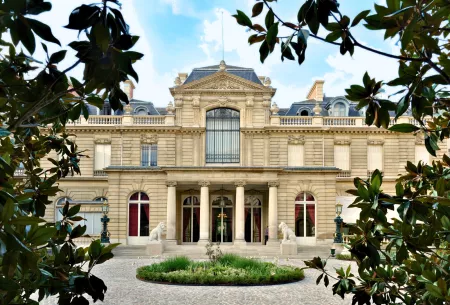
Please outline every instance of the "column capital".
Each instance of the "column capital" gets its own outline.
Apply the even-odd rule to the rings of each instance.
[[[279,186],[279,182],[277,181],[269,181],[268,184],[269,187],[277,187]]]
[[[210,182],[208,181],[199,181],[198,184],[202,187],[208,187],[210,184]]]
[[[169,187],[175,187],[177,186],[177,182],[175,181],[166,181],[166,186]]]
[[[239,181],[235,181],[234,185],[237,187],[244,187],[246,185],[246,181],[240,180]]]

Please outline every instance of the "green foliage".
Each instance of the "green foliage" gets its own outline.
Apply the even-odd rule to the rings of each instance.
[[[352,261],[353,259],[351,255],[352,254],[337,254],[336,257],[336,259],[341,260],[345,260]]]
[[[84,295],[89,295],[94,301],[103,300],[106,289],[104,282],[91,273],[93,267],[113,257],[111,251],[117,244],[105,246],[95,239],[88,248],[76,248],[74,240],[85,234],[86,226],[75,226],[82,218],[76,214],[80,211],[80,205],[70,206],[68,201],[61,210],[62,220],[52,223],[44,221],[47,205],[52,204],[48,197],[53,197],[60,191],[57,184],[58,180],[69,175],[80,174],[79,162],[86,157],[77,147],[64,127],[67,122],[77,120],[81,115],[88,118],[87,103],[101,108],[107,98],[113,109],[121,108],[123,103],[129,102],[119,85],[130,76],[137,80],[137,76],[132,66],[135,61],[141,58],[142,54],[130,50],[139,38],[131,35],[115,0],[104,0],[99,4],[83,5],[74,9],[69,18],[68,29],[75,30],[79,33],[79,39],[68,44],[77,52],[77,56],[67,68],[63,69],[59,66],[66,58],[66,50],[62,49],[48,55],[48,46],[40,40],[60,45],[59,41],[52,33],[51,27],[36,20],[34,16],[52,10],[51,2],[40,0],[5,0],[0,2],[0,48],[3,55],[0,64],[0,263],[0,304],[35,304],[51,295],[59,295],[59,304],[84,304],[88,302]],[[52,167],[44,171],[40,160],[53,151],[58,155],[58,160],[49,158]],[[79,65],[84,66],[83,81],[68,76],[71,70]],[[37,47],[42,47],[46,54],[46,58],[38,59],[32,57]],[[26,175],[20,178],[13,176],[20,165]],[[32,293],[38,293],[38,301],[31,300]],[[19,42],[25,51],[18,50]]]
[[[346,89],[346,98],[358,103],[357,108],[366,110],[366,124],[386,128],[393,132],[412,133],[422,133],[429,153],[435,157],[439,141],[450,138],[450,93],[448,89],[450,84],[450,38],[450,7],[448,1],[388,0],[385,5],[374,4],[374,10],[363,10],[352,20],[341,11],[337,0],[305,0],[299,9],[296,24],[283,21],[273,10],[274,1],[264,0],[253,9],[259,14],[266,10],[266,24],[279,24],[291,29],[293,33],[287,37],[270,37],[267,30],[250,22],[247,26],[258,35],[248,40],[250,44],[261,43],[260,51],[261,63],[269,56],[279,42],[283,59],[295,60],[296,55],[300,65],[304,62],[307,43],[305,32],[309,29],[311,37],[339,47],[340,53],[352,55],[360,49],[372,52],[375,60],[377,56],[385,56],[398,61],[398,78],[384,80],[375,80],[366,73],[362,78],[362,84],[355,84]],[[360,219],[354,229],[358,233],[352,238],[350,251],[358,266],[358,278],[347,269],[336,270],[338,276],[332,276],[325,268],[327,262],[317,257],[305,264],[322,272],[317,281],[318,285],[323,279],[326,286],[334,278],[333,293],[343,297],[347,294],[353,295],[353,304],[391,304],[395,303],[412,304],[450,304],[450,269],[448,245],[450,238],[450,158],[445,155],[442,160],[434,161],[431,165],[406,163],[407,174],[398,179],[395,195],[385,194],[382,189],[382,174],[376,170],[368,182],[357,177],[354,182],[355,189],[348,192],[357,197],[352,206],[361,209]],[[386,53],[361,44],[352,32],[357,26],[363,26],[370,30],[383,32],[385,39],[392,38],[398,41],[401,46],[400,54]],[[395,111],[395,120],[408,111],[419,122],[418,126],[405,123],[390,126],[390,111]],[[386,86],[402,88],[386,100],[380,97]],[[386,218],[387,209],[398,211],[398,217],[393,220]],[[321,26],[327,33],[325,38],[317,35]],[[392,96],[398,96],[398,103],[391,100]],[[241,13],[239,19],[249,18]],[[381,242],[388,240],[387,247]]]
[[[233,254],[224,254],[221,258],[214,262],[195,262],[185,257],[180,257],[170,258],[160,263],[142,267],[137,269],[137,278],[148,281],[176,283],[183,284],[208,285],[262,285],[294,282],[304,279],[304,273],[302,269],[289,266],[279,266],[253,259],[244,258]]]
[[[205,247],[206,249],[206,254],[208,257],[211,263],[216,263],[223,255],[223,254],[220,248],[220,244],[218,241],[215,245],[209,240]]]

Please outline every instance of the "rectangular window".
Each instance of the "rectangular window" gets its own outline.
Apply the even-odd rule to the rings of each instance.
[[[141,148],[141,166],[157,166],[157,144],[143,144]]]
[[[102,230],[102,224],[101,220],[102,216],[103,216],[101,212],[80,212],[76,215],[84,218],[84,220],[79,221],[73,224],[74,228],[75,227],[79,225],[86,225],[86,230],[85,234],[96,235],[100,235]],[[56,219],[56,221],[60,221],[63,217],[59,209],[62,209],[62,207],[58,209]]]
[[[427,150],[425,146],[423,145],[416,144],[415,147],[415,161],[416,165],[419,161],[423,161],[421,162],[428,164],[430,163],[429,158],[430,160],[430,155]]]
[[[373,171],[376,169],[383,171],[383,145],[368,145],[368,171]]]
[[[111,145],[109,144],[96,144],[95,147],[94,166],[94,170],[98,171],[102,171],[102,170],[110,165],[111,161]]]
[[[334,148],[334,166],[344,171],[349,171],[350,169],[350,145],[335,145]]]
[[[298,144],[294,144],[296,145],[288,145],[288,166],[291,167],[299,167],[304,166],[304,145]]]

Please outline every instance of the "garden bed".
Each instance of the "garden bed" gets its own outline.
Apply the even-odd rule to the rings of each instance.
[[[197,285],[243,285],[247,286],[258,285],[269,285],[289,283],[299,281],[304,278],[304,273],[302,269],[291,266],[284,266],[262,261],[255,259],[244,258],[236,255],[226,254],[215,262],[205,261],[196,262],[186,257],[178,257],[170,258],[160,263],[144,266],[137,269],[137,278],[144,281],[172,284]]]

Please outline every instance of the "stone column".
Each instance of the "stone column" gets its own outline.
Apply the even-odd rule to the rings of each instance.
[[[270,245],[270,244],[275,245],[273,244],[279,245],[278,236],[278,226],[277,207],[278,191],[279,181],[268,181],[269,191],[269,206],[268,215],[269,235],[269,239],[267,244]]]
[[[210,237],[210,213],[209,192],[209,188],[210,182],[206,181],[200,181],[199,184],[201,186],[200,197],[200,233],[199,244],[205,244],[209,241]]]
[[[175,181],[168,181],[166,182],[168,194],[167,195],[167,226],[166,241],[176,243],[176,188],[177,182]]]
[[[235,181],[236,191],[236,213],[235,211],[236,219],[236,231],[234,243],[235,245],[239,244],[244,246],[246,244],[245,239],[245,199],[244,192],[245,194],[244,188],[247,182],[243,181]]]

